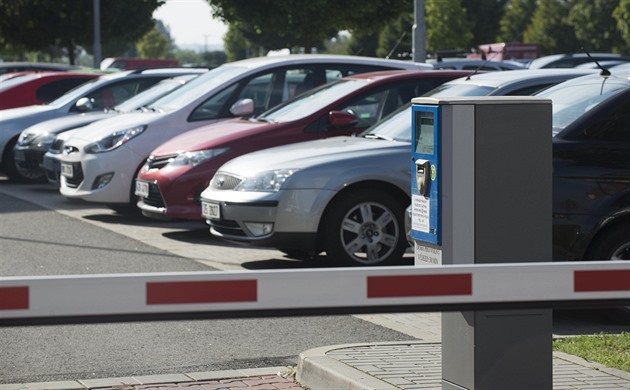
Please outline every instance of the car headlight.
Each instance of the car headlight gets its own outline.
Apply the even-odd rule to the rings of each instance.
[[[261,172],[253,176],[245,178],[234,190],[240,191],[263,192],[278,192],[289,177],[300,169],[279,169],[277,170]]]
[[[22,132],[18,139],[18,145],[22,146],[33,145],[39,147],[45,146],[47,145],[51,145],[54,140],[56,135],[51,133],[45,132],[29,133],[31,132]]]
[[[108,152],[119,147],[140,134],[148,127],[144,125],[114,132],[103,138],[95,142],[89,144],[84,147],[84,151],[87,153],[99,153]]]
[[[216,149],[212,149],[180,153],[175,157],[169,160],[167,165],[172,166],[195,166],[226,152],[230,148],[220,148]]]

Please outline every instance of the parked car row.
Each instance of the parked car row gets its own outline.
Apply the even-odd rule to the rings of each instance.
[[[343,265],[376,265],[397,263],[408,246],[404,212],[410,201],[410,175],[409,166],[411,114],[408,103],[414,96],[464,96],[539,95],[552,99],[554,108],[554,228],[554,258],[558,260],[593,258],[630,258],[630,141],[629,72],[621,69],[608,76],[595,69],[530,69],[480,73],[476,70],[435,70],[425,65],[399,61],[343,56],[306,55],[260,58],[234,62],[181,80],[178,87],[160,94],[156,86],[116,109],[127,112],[121,115],[102,114],[46,131],[47,122],[34,121],[18,132],[16,125],[9,138],[12,159],[2,158],[23,178],[36,178],[23,172],[41,170],[65,197],[104,204],[119,212],[140,212],[149,217],[163,219],[189,219],[207,222],[213,236],[247,245],[274,247],[295,258],[316,258],[321,252]],[[78,102],[89,90],[78,88],[66,100],[76,113]],[[0,130],[5,133],[5,117],[1,117]],[[95,104],[90,98],[80,103]]]

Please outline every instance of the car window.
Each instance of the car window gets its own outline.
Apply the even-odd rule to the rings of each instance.
[[[252,99],[254,103],[254,115],[257,115],[316,86],[324,83],[323,75],[318,77],[317,69],[313,66],[303,66],[299,67],[287,67],[270,70],[258,75],[243,80],[239,83],[225,89],[217,95],[211,97],[194,110],[189,119],[193,121],[216,119],[224,117],[230,117],[229,108],[237,101],[243,99]]]
[[[212,96],[195,109],[191,114],[188,121],[195,121],[208,120],[218,118],[223,108],[227,103],[229,99],[234,93],[238,86],[238,84],[234,83],[218,93]]]
[[[409,102],[387,117],[378,122],[363,133],[361,135],[368,138],[372,136],[376,138],[395,139],[393,140],[404,142],[411,142],[411,105]]]
[[[554,84],[552,83],[546,83],[544,84],[540,84],[528,86],[516,89],[510,92],[504,94],[504,95],[509,96],[527,96],[532,95],[544,89],[549,87],[549,86]]]
[[[538,93],[536,96],[547,98],[552,100],[553,118],[553,134],[555,135],[572,123],[586,112],[595,107],[609,97],[629,87],[626,79],[611,77],[605,78],[585,76],[573,79],[556,85]]]
[[[367,82],[363,80],[343,79],[336,82],[326,84],[310,91],[271,109],[258,116],[258,119],[273,122],[285,122],[299,119],[314,113],[326,106],[340,97],[351,93],[364,86]]]
[[[73,88],[74,88],[88,80],[89,79],[77,78],[68,78],[54,81],[38,88],[36,92],[36,98],[38,101],[49,102],[54,100]]]
[[[614,142],[622,142],[626,143],[630,142],[630,101],[626,100],[623,104],[618,105],[612,112],[605,116],[599,121],[585,129],[584,134],[584,138],[595,140],[598,140]]]
[[[125,101],[143,91],[158,81],[158,78],[135,78],[131,79],[124,79],[115,83],[111,83],[88,94],[86,97],[90,98],[93,102],[94,110],[102,110],[106,108],[111,108]]]

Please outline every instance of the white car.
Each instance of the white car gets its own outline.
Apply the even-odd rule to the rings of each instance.
[[[13,149],[21,132],[28,127],[43,121],[66,116],[75,116],[86,112],[99,111],[112,107],[147,89],[162,79],[196,72],[190,68],[170,68],[166,69],[153,69],[118,72],[101,76],[79,86],[46,105],[36,105],[3,110],[0,116],[0,154],[2,169],[11,179],[18,180],[22,179],[20,172],[16,169],[14,160]]]
[[[36,182],[43,181],[46,175],[42,166],[44,156],[48,151],[58,135],[69,130],[85,126],[89,124],[115,115],[139,110],[176,89],[184,85],[192,79],[208,69],[199,69],[198,72],[164,79],[148,89],[134,96],[111,109],[95,112],[89,112],[78,115],[71,115],[40,122],[22,131],[14,148],[14,154],[15,168],[26,181],[32,181]]]
[[[148,112],[127,114],[88,125],[66,141],[60,161],[61,167],[60,193],[66,197],[106,204],[118,211],[136,210],[133,200],[134,178],[151,151],[172,137],[192,129],[234,116],[242,116],[260,113],[306,90],[351,74],[390,69],[433,69],[430,65],[410,62],[363,57],[328,55],[290,55],[274,57],[261,57],[225,64],[208,72],[176,91],[150,105]]]

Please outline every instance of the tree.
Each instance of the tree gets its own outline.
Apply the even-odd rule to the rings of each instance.
[[[610,27],[618,25],[612,15],[618,4],[616,1],[606,0],[576,0],[569,12],[567,20],[570,25],[574,28],[576,37],[581,45],[591,51],[614,52],[625,51],[624,43],[620,29]]]
[[[618,5],[613,12],[613,16],[617,23],[617,27],[619,30],[621,35],[625,42],[626,46],[630,46],[630,0],[621,0]],[[627,48],[623,52],[628,52]]]
[[[537,0],[512,0],[505,4],[505,9],[499,25],[499,33],[497,37],[497,42],[525,42],[524,33],[531,20],[535,10]]]
[[[412,50],[412,27],[414,23],[414,16],[412,12],[405,13],[395,20],[384,26],[379,35],[378,46],[376,54],[380,57],[399,59],[410,59]]]
[[[468,49],[472,41],[473,37],[471,30],[471,24],[467,18],[466,11],[461,4],[461,0],[426,0],[425,9],[425,20],[427,28],[427,40],[426,42],[427,52],[437,52],[442,50],[463,49]]]
[[[544,55],[556,53],[559,51],[566,52],[575,52],[581,50],[572,26],[568,22],[568,15],[573,2],[572,0],[539,0],[538,5],[534,13],[530,24],[524,34],[525,42],[537,43],[540,47],[541,51]]]
[[[136,44],[138,52],[141,58],[165,58],[172,57],[171,48],[173,43],[166,36],[161,33],[156,25],[155,27],[141,38]]]
[[[462,0],[462,5],[466,10],[467,18],[471,26],[472,37],[471,44],[474,46],[494,42],[497,36],[497,31],[499,28],[501,18],[502,18],[507,0]]]
[[[0,44],[4,48],[11,47],[26,50],[45,50],[52,46],[65,48],[71,65],[75,63],[75,51],[78,46],[91,50],[93,43],[93,2],[85,0],[1,0],[0,5]],[[120,53],[110,51],[114,49],[119,51],[121,47],[130,47],[131,43],[136,41],[153,28],[152,13],[161,4],[163,0],[140,0],[132,1],[110,0],[100,8],[102,48],[104,56],[112,56]]]
[[[336,36],[340,30],[367,31],[377,30],[380,25],[399,16],[400,11],[409,0],[402,2],[398,0],[382,0],[378,2],[368,2],[356,0],[259,0],[255,2],[248,0],[211,0],[210,6],[214,15],[239,31],[252,44],[275,50],[285,48],[303,48],[305,52],[310,53],[313,47],[322,47],[325,40]]]

